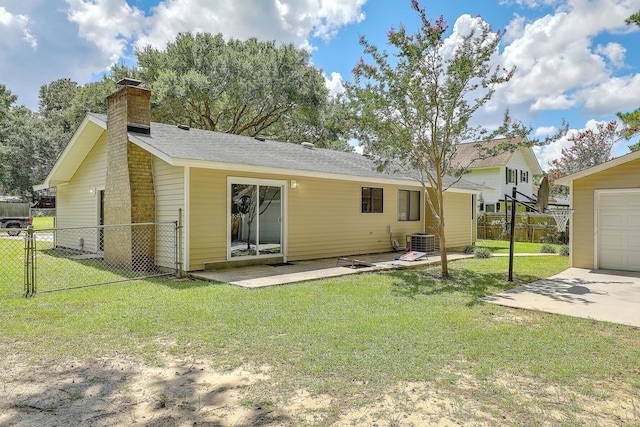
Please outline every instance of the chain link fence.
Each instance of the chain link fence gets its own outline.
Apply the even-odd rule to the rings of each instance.
[[[17,236],[10,236],[6,230],[0,230],[0,295],[10,295],[22,293],[29,296],[34,294],[165,275],[180,274],[179,237],[179,227],[176,222],[154,223],[66,228],[32,229],[24,230]]]

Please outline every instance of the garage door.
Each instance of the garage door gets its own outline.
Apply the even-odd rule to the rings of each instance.
[[[602,269],[640,271],[640,190],[615,192],[615,191],[598,192],[598,232],[597,236],[598,266]]]

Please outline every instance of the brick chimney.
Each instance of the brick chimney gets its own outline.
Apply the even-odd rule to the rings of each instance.
[[[122,86],[115,92],[107,97],[107,167],[104,206],[104,215],[105,225],[145,223],[155,222],[155,197],[152,168],[152,155],[129,141],[129,133],[135,133],[145,137],[150,134],[150,90],[139,86],[141,82],[133,79],[123,79],[117,83]],[[133,227],[104,227],[104,255],[106,260],[130,269],[147,269],[153,266],[155,240],[152,226],[137,226]]]

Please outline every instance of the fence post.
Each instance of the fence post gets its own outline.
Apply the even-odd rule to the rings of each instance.
[[[179,278],[183,278],[183,263],[182,256],[183,252],[182,243],[183,240],[182,235],[183,231],[182,218],[182,208],[178,208],[178,219],[176,222],[176,229],[175,236],[176,240],[175,244],[176,252],[176,272]]]
[[[36,258],[35,254],[36,250],[34,234],[34,229],[30,227],[26,230],[25,237],[25,254],[24,277],[24,293],[25,297],[34,296],[36,292]]]

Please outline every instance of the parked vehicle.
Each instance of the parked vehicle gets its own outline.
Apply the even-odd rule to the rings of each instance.
[[[4,228],[7,229],[7,234],[11,236],[18,236],[22,230],[26,229],[32,225],[33,221],[31,217],[0,217],[0,228]]]
[[[41,196],[32,207],[34,208],[43,209],[55,209],[56,205],[56,200],[55,196]]]
[[[7,233],[11,236],[16,236],[20,234],[21,230],[27,229],[33,222],[30,216],[30,204],[14,196],[0,196],[0,229],[7,229]]]

